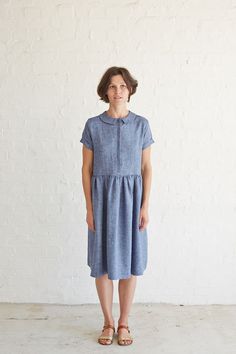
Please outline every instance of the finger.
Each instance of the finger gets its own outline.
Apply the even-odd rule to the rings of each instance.
[[[90,223],[89,225],[88,223],[88,228],[92,231],[94,232],[95,230],[94,225]]]
[[[143,227],[140,227],[139,231],[144,231],[146,227],[145,226],[141,226]]]
[[[147,226],[147,220],[146,222],[143,218],[142,222],[142,226],[141,224],[140,230],[143,231]]]
[[[141,227],[143,222],[143,220],[142,216],[140,216],[139,221],[139,227]]]

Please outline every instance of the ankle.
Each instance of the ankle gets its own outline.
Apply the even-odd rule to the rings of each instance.
[[[111,318],[104,318],[104,325],[108,325],[109,324],[114,325],[114,320],[111,316]]]
[[[118,321],[118,325],[128,325],[128,319],[119,319]]]

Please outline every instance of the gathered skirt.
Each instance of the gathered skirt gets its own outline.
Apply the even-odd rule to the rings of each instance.
[[[87,263],[91,271],[90,276],[97,278],[107,273],[110,280],[126,279],[133,275],[142,275],[147,265],[147,228],[140,232],[139,227],[140,210],[142,201],[143,182],[142,184],[142,174],[138,175],[93,175],[91,180],[93,213],[94,217],[95,232],[88,228],[88,236]]]

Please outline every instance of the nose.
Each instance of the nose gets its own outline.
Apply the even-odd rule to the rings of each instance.
[[[118,86],[115,90],[116,95],[117,94],[121,94],[121,90]]]

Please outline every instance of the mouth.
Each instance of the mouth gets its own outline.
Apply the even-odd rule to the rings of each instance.
[[[123,97],[114,97],[114,99],[121,99]]]

